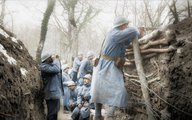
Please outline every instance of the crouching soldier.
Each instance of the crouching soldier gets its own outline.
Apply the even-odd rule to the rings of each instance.
[[[81,91],[78,95],[77,100],[77,107],[73,110],[72,115],[73,116],[71,116],[73,120],[88,120],[89,118],[91,105],[93,105],[90,102],[91,96],[90,96],[91,80],[91,75],[89,74],[85,75],[83,78],[84,84],[81,89]]]
[[[76,106],[77,106],[77,96],[81,89],[81,87],[76,85],[77,84],[73,81],[69,81],[68,83],[68,87],[70,91],[69,104],[68,102],[69,110],[72,111],[73,111]]]

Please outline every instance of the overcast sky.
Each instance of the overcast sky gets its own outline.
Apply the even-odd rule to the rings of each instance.
[[[12,24],[10,20],[13,19],[13,24],[20,25],[30,24],[31,25],[40,25],[43,15],[44,12],[46,8],[47,3],[47,0],[6,0],[6,12],[7,14],[5,18],[6,23],[10,25]],[[98,25],[98,24],[102,26],[104,25],[106,27],[111,27],[113,22],[114,16],[115,18],[114,13],[116,5],[117,3],[118,7],[118,11],[117,12],[121,10],[121,5],[122,7],[124,3],[123,1],[125,0],[118,0],[120,2],[116,2],[117,0],[92,0],[94,1],[93,6],[97,8],[97,9],[101,9],[101,11],[98,16],[94,19],[93,24]],[[131,20],[129,21],[134,21],[134,15],[129,11],[132,11],[128,8],[129,16],[126,16]],[[142,0],[137,0],[136,6],[137,4],[138,8],[142,2]],[[128,1],[130,5],[134,5],[134,0],[126,0]],[[159,0],[153,0],[153,3],[151,4],[158,3]]]
[[[10,30],[17,34],[21,34],[18,36],[19,38],[22,33],[26,34],[27,38],[26,39],[28,39],[29,38],[27,32],[22,30],[24,28],[33,29],[38,28],[40,29],[43,16],[43,12],[44,13],[47,6],[47,0],[6,0],[6,7],[5,26]],[[102,36],[101,37],[101,41],[102,39],[103,41],[102,34],[104,38],[105,33],[111,29],[113,25],[113,23],[115,16],[115,9],[117,5],[117,14],[120,14],[124,5],[128,2],[128,6],[126,6],[125,13],[126,17],[131,21],[131,25],[135,24],[135,18],[133,6],[135,6],[135,4],[138,9],[143,9],[145,8],[141,8],[141,4],[143,4],[143,0],[132,0],[125,0],[126,3],[124,3],[124,0],[113,0],[89,0],[91,4],[95,8],[100,10],[100,12],[92,21],[89,25],[89,27],[92,26],[93,31],[97,31],[98,35]],[[152,5],[152,9],[158,8],[157,7],[157,6],[160,0],[150,0]],[[34,37],[36,37],[37,38],[31,38],[32,40],[36,39],[40,39],[38,37],[39,37],[39,33],[37,33],[38,35]],[[56,7],[55,5],[55,10],[59,9],[58,5],[58,1]],[[27,42],[23,44],[25,44],[28,46],[27,44],[31,45],[29,44],[31,43]],[[26,38],[20,38],[24,40]],[[33,50],[33,53],[35,53],[35,50]],[[49,38],[47,39],[51,39],[53,38]]]
[[[47,0],[6,0],[6,15],[5,19],[6,23],[10,25],[12,24],[11,19],[13,19],[13,24],[21,25],[28,24],[36,25],[40,25],[43,15],[44,12],[46,8],[47,2]],[[135,24],[134,18],[135,18],[133,7],[135,4],[138,9],[144,9],[142,8],[141,8],[141,4],[143,4],[143,0],[89,0],[91,4],[94,7],[101,10],[98,16],[94,19],[93,24],[98,25],[98,24],[102,26],[109,27],[111,27],[115,16],[114,13],[117,4],[118,7],[117,12],[118,13],[123,13],[119,11],[121,11],[124,5],[124,4],[128,3],[128,5],[126,9],[126,18],[127,16],[129,20],[132,21],[132,24]],[[163,1],[161,0],[149,0],[152,8],[150,9],[156,9],[159,3],[159,1]],[[186,2],[186,0],[176,0],[182,2]]]

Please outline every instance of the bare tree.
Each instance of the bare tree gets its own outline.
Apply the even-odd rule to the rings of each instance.
[[[7,0],[2,0],[1,3],[1,7],[0,20],[0,25],[4,26],[2,25],[4,25],[4,21],[5,11],[5,1]]]
[[[192,11],[192,5],[189,3],[192,2],[188,0],[185,2],[178,1],[176,0],[172,0],[170,4],[167,2],[167,4],[169,8],[170,12],[168,14],[169,18],[169,22],[171,22],[176,23],[185,18],[191,17]]]
[[[148,4],[146,4],[150,2],[148,2],[145,0],[144,0],[145,10],[149,19],[149,23],[150,22],[152,27],[154,27],[154,24],[151,16],[148,8]]]
[[[191,10],[192,12],[189,0],[187,0],[187,5],[188,17],[191,17]]]
[[[117,12],[118,6],[118,0],[116,1],[116,5],[114,11],[115,16],[119,15],[118,14]]]
[[[47,31],[48,27],[48,23],[51,15],[53,11],[55,4],[56,1],[54,0],[48,0],[47,7],[46,12],[45,10],[43,21],[42,19],[41,30],[41,34],[39,43],[36,53],[36,59],[39,63],[41,60],[40,60],[42,52],[46,38]]]
[[[60,24],[58,25],[57,25],[66,36],[67,37],[67,41],[64,47],[65,49],[65,57],[69,63],[70,63],[72,59],[71,58],[77,55],[78,51],[78,46],[79,42],[78,41],[78,37],[80,32],[87,24],[88,23],[100,12],[98,10],[94,11],[94,9],[91,5],[84,1],[80,0],[59,0],[59,1],[62,6],[64,10],[67,15],[67,23],[66,23],[68,27],[67,28],[62,24],[63,23],[58,21],[60,21],[58,18],[56,24]]]
[[[144,19],[145,21],[144,20],[145,25],[149,26],[147,28],[151,30],[153,30],[160,26],[162,23],[161,18],[163,17],[163,13],[164,13],[166,7],[166,3],[163,1],[159,1],[158,6],[155,8],[157,9],[151,8],[150,4],[149,6],[149,1],[147,0],[143,0],[145,8],[144,15],[139,18],[143,19],[141,18],[146,18],[147,15],[148,19]],[[148,24],[149,23],[151,24]]]
[[[170,5],[169,6],[170,11],[173,16],[174,20],[174,23],[178,23],[179,21],[179,15],[177,11],[176,2],[176,0],[172,0],[172,4]]]
[[[129,11],[127,10],[129,9],[127,5],[128,5],[128,1],[126,0],[121,1],[123,0],[116,0],[116,4],[114,10],[114,16],[116,17],[120,15],[127,17],[125,16],[127,16]]]
[[[192,13],[192,5],[191,5],[189,0],[187,0],[187,4],[184,6],[183,10],[178,11],[181,13],[183,13],[184,17],[187,18],[187,17],[191,17]]]
[[[134,22],[135,26],[141,26],[141,25],[146,27],[148,31],[149,30],[153,30],[160,26],[163,22],[162,20],[164,17],[164,15],[166,8],[167,7],[165,2],[164,1],[157,1],[157,7],[154,7],[154,1],[150,0],[143,0],[140,2],[135,1],[137,0],[132,1],[128,1],[124,0],[123,5],[125,7],[121,7],[122,9],[122,14],[125,16],[130,16],[130,13],[132,13],[134,18]],[[126,10],[126,12],[128,13],[124,14]],[[153,2],[152,4],[150,3]]]

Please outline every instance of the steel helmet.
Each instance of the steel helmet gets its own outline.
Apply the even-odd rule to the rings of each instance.
[[[67,86],[69,87],[72,86],[76,86],[76,83],[73,81],[71,80],[67,82]]]
[[[43,62],[48,59],[48,58],[52,56],[52,54],[50,53],[45,53],[47,54],[43,54],[41,58],[41,62]]]
[[[126,18],[122,16],[119,16],[115,18],[114,22],[113,26],[114,24],[114,27],[118,27],[124,24],[129,23],[129,22]]]
[[[87,57],[89,57],[94,56],[94,52],[90,51],[88,52],[87,53]]]
[[[87,74],[82,78],[86,79],[91,80],[92,76],[89,74]]]

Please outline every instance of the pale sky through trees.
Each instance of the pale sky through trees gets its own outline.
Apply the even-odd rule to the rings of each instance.
[[[6,20],[5,21],[9,23],[7,24],[11,24],[10,20],[11,18],[10,14],[11,14],[14,20],[14,23],[18,25],[30,24],[34,25],[38,25],[41,23],[42,17],[43,14],[46,7],[47,2],[46,1],[48,0],[7,0],[6,3],[6,13],[9,14],[5,16]],[[114,12],[117,4],[117,7],[118,5],[117,11],[121,11],[121,5],[122,7],[124,3],[123,1],[125,0],[116,0],[91,0],[91,2],[93,1],[93,7],[94,7],[101,10],[99,14],[95,17],[93,21],[92,22],[94,26],[95,22],[97,26],[99,23],[99,25],[107,27],[112,27],[113,21],[113,20],[115,17]],[[126,0],[129,2],[130,6],[128,6],[127,6],[126,10],[128,11],[128,15],[126,15],[130,20],[130,21],[134,22],[134,16],[131,10],[132,8],[129,9],[129,7],[135,4],[135,1],[133,0]],[[136,5],[138,9],[143,2],[142,0],[136,0],[137,4],[136,2]],[[157,3],[161,0],[150,0],[152,1],[151,4],[159,4]]]
[[[6,10],[4,22],[5,22],[5,27],[12,31],[16,34],[18,38],[22,40],[29,50],[30,53],[34,56],[36,48],[35,47],[37,46],[39,38],[40,32],[41,22],[43,18],[43,14],[45,11],[47,4],[47,0],[6,0]],[[99,14],[86,26],[86,28],[88,32],[92,31],[92,33],[85,33],[92,36],[86,37],[84,33],[80,35],[80,39],[82,39],[85,41],[91,39],[93,41],[96,37],[98,42],[98,46],[100,46],[101,42],[108,31],[112,28],[114,19],[115,17],[115,11],[117,15],[123,14],[122,13],[123,9],[124,10],[124,14],[131,22],[130,21],[130,26],[135,26],[135,23],[138,27],[139,23],[138,24],[139,20],[135,20],[135,10],[138,12],[143,9],[145,8],[140,6],[144,5],[143,4],[143,0],[87,0],[95,9],[100,10]],[[54,41],[57,39],[61,39],[60,33],[55,33],[58,32],[53,29],[52,30],[48,29],[52,32],[47,33],[47,42],[45,46],[47,48],[52,47],[52,42],[50,41]],[[150,1],[151,7],[150,9],[156,9],[161,0],[147,0]],[[58,18],[63,14],[60,6],[58,0],[54,10],[58,12],[57,14]],[[52,17],[49,23],[49,26],[54,27],[53,19]],[[62,17],[61,21],[65,24],[66,24],[66,19],[65,21]],[[58,48],[58,45],[53,46]],[[96,51],[99,51],[97,50],[101,47],[98,47]],[[54,36],[54,35],[58,35],[59,36]],[[57,51],[56,49],[55,47],[55,51]],[[136,9],[133,8],[135,8],[136,5]],[[33,41],[33,43],[30,42]]]

